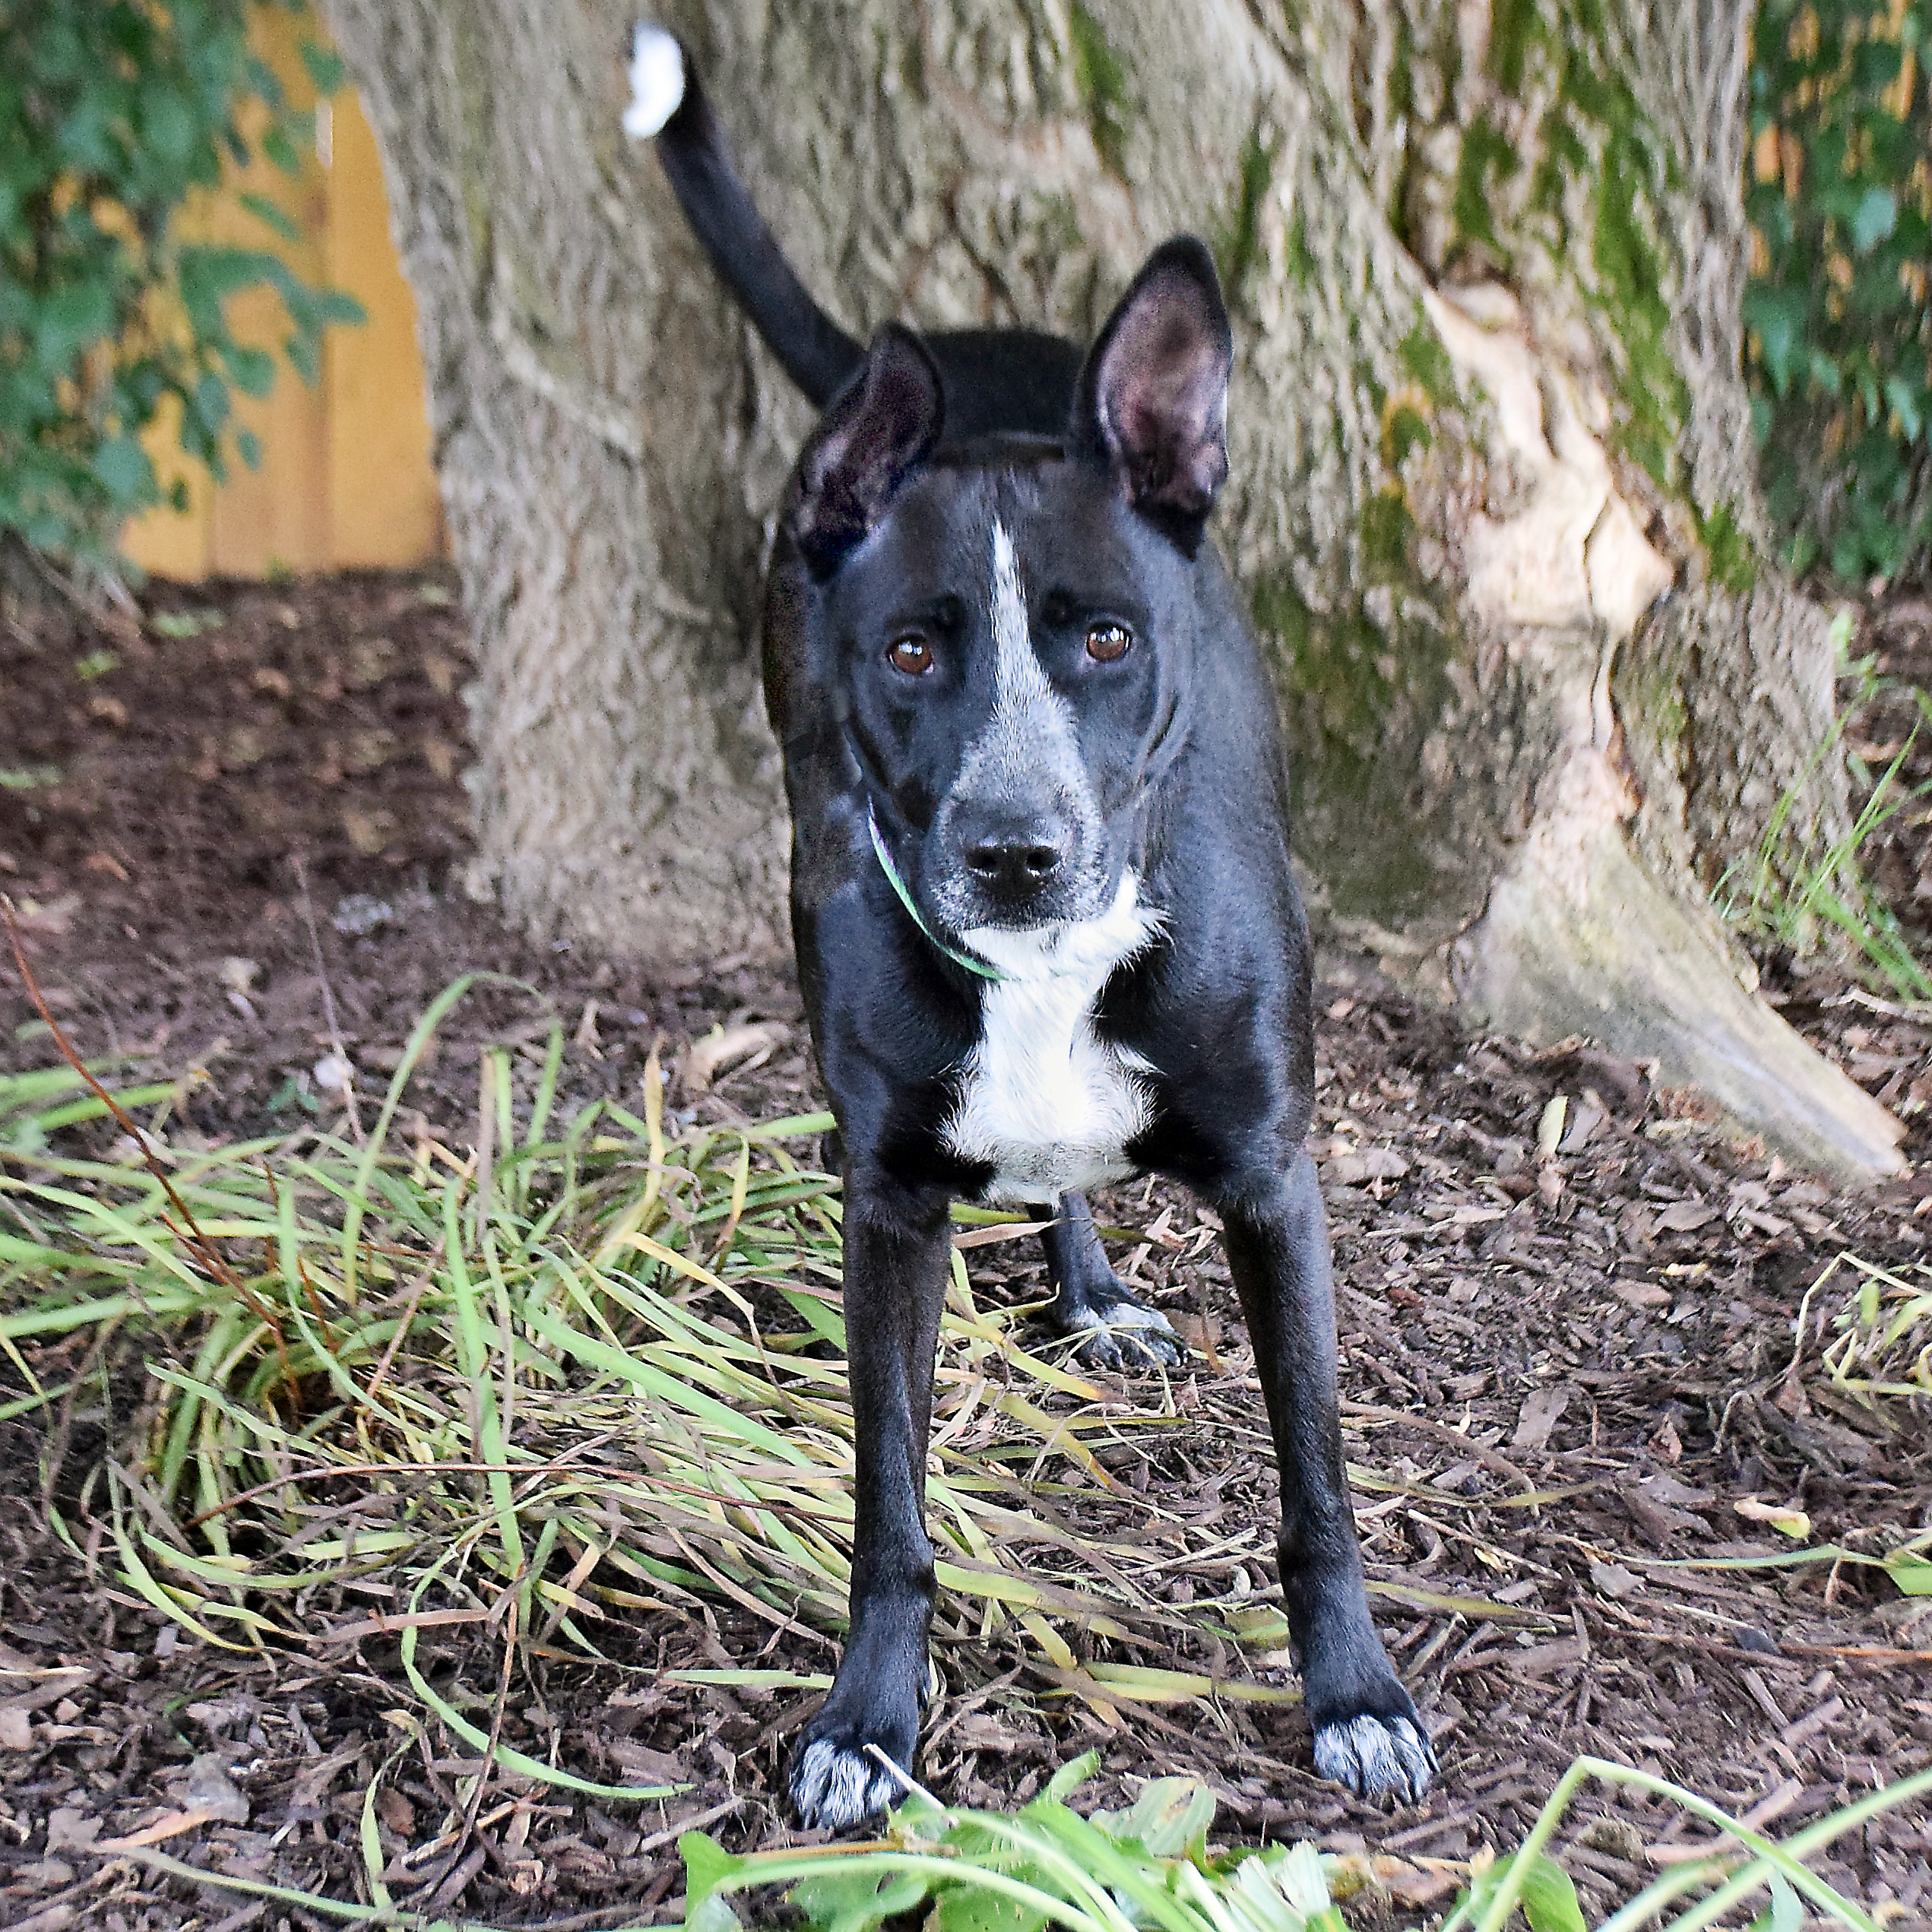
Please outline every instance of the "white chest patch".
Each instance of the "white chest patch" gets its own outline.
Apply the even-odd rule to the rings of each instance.
[[[1148,1123],[1151,1103],[1142,1075],[1153,1069],[1141,1056],[1099,1040],[1091,1027],[1094,1000],[1115,968],[1143,949],[1159,929],[1160,915],[1138,907],[1138,880],[1127,873],[1110,911],[1094,920],[1056,924],[1026,932],[981,927],[961,935],[969,946],[1007,977],[985,988],[982,1036],[967,1063],[958,1106],[944,1132],[947,1146],[962,1159],[990,1163],[995,1172],[983,1197],[990,1201],[1050,1204],[1061,1194],[1124,1177],[1132,1170],[1123,1149]]]

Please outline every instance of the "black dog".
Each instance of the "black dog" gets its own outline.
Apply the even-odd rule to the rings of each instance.
[[[808,1825],[852,1825],[898,1795],[876,1750],[910,1766],[926,1692],[934,1554],[922,1523],[927,1430],[952,1198],[1025,1204],[1043,1216],[1057,1322],[1101,1355],[1180,1358],[1173,1332],[1114,1278],[1095,1237],[1082,1189],[1148,1172],[1183,1180],[1217,1210],[1264,1386],[1281,1478],[1281,1575],[1321,1772],[1365,1794],[1421,1794],[1436,1758],[1370,1621],[1340,1449],[1332,1296],[1323,1207],[1305,1141],[1314,1080],[1309,942],[1286,845],[1287,780],[1274,689],[1203,527],[1224,478],[1230,336],[1211,259],[1198,240],[1177,238],[1154,252],[1085,356],[1057,338],[1006,330],[920,336],[889,325],[863,350],[805,293],[752,205],[678,44],[660,29],[638,30],[629,132],[651,135],[689,220],[738,302],[822,416],[790,480],[767,589],[764,680],[793,812],[791,908],[803,991],[844,1148],[845,1319],[857,1433],[856,1526],[849,1636],[835,1684],[793,1758],[791,1794]]]

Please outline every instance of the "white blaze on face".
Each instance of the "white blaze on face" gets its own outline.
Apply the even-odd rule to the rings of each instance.
[[[1070,714],[1048,681],[1032,645],[1030,621],[1011,539],[1002,524],[994,521],[992,534],[991,626],[996,649],[995,727],[1020,726],[1038,710],[1051,710],[1071,722]]]
[[[1130,869],[1094,917],[1055,920],[1027,929],[969,924],[961,935],[968,946],[1005,976],[983,988],[981,1035],[964,1070],[958,1105],[945,1130],[947,1143],[961,1158],[988,1163],[994,1170],[985,1199],[1051,1203],[1063,1192],[1123,1177],[1132,1170],[1124,1147],[1147,1126],[1151,1110],[1142,1059],[1099,1039],[1092,1025],[1094,1001],[1114,971],[1150,943],[1161,917],[1138,904],[1139,879]],[[1047,798],[1091,834],[1097,829],[1099,811],[1081,758],[1073,711],[1049,680],[1037,654],[1012,540],[1002,524],[993,524],[990,611],[996,655],[993,710],[964,759],[958,788],[964,795]]]
[[[1082,759],[1072,708],[1050,683],[1033,646],[1030,619],[1012,539],[1002,524],[993,522],[988,607],[995,656],[993,703],[987,721],[967,746],[951,793],[954,798],[1022,802],[1050,808],[1066,820],[1082,854],[1091,855],[1101,825],[1098,806]],[[937,881],[934,897],[943,918],[958,928],[971,925],[979,910],[967,880],[957,877]],[[1082,868],[1073,882],[1076,892],[1098,885]]]
[[[1075,819],[1092,813],[1091,792],[1082,763],[1072,708],[1053,687],[1033,646],[1030,620],[1011,538],[997,520],[993,524],[990,617],[996,654],[994,706],[990,721],[967,752],[957,787],[961,793],[976,796],[1007,792],[1021,797],[1050,793]]]

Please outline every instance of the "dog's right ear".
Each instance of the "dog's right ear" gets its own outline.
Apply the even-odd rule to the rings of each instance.
[[[1231,334],[1212,257],[1199,239],[1183,236],[1170,239],[1153,253],[1108,319],[1087,357],[1077,385],[1070,439],[1075,448],[1108,467],[1127,499],[1192,556],[1198,549],[1206,517],[1227,475],[1226,417],[1232,356]]]
[[[813,574],[826,577],[876,527],[904,483],[938,442],[944,419],[940,374],[929,351],[914,334],[897,324],[887,324],[875,337],[860,373],[830,409],[802,454],[787,519],[789,530]]]

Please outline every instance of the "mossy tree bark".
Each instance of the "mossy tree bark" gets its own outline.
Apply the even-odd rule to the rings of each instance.
[[[1319,912],[1422,979],[1531,1036],[1592,1031],[1715,1097],[1797,1155],[1848,1173],[1896,1164],[1892,1123],[1751,999],[1710,901],[1728,866],[1756,854],[1782,797],[1797,839],[1844,825],[1843,779],[1828,755],[1833,664],[1823,618],[1767,559],[1739,363],[1747,0],[1230,0],[1154,8],[1128,0],[664,0],[664,17],[696,52],[754,193],[810,286],[860,334],[894,316],[938,326],[1016,321],[1086,336],[1149,247],[1178,229],[1208,236],[1221,256],[1238,341],[1232,474],[1218,534],[1278,655],[1298,774],[1298,841]],[[700,261],[651,157],[619,133],[629,8],[612,0],[328,0],[383,147],[405,265],[420,302],[441,470],[479,649],[476,785],[483,869],[517,917],[664,961],[779,946],[782,852],[775,761],[755,702],[752,607],[771,508],[807,414]]]

